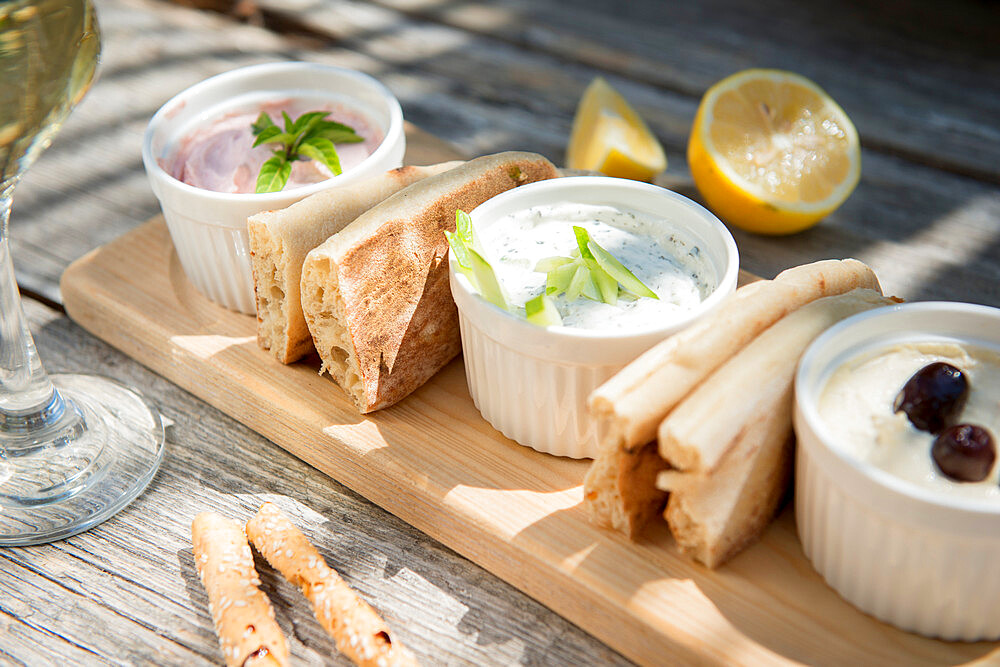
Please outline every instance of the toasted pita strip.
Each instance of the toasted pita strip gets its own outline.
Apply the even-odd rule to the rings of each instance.
[[[387,667],[417,664],[416,659],[390,632],[389,628],[373,609],[355,594],[334,570],[328,567],[322,557],[307,539],[274,504],[265,503],[246,526],[247,534],[257,550],[294,585],[298,586],[313,605],[317,618],[326,631],[334,638],[338,650],[359,665],[367,667]]]
[[[301,291],[302,308],[323,366],[348,393],[363,414],[394,404],[423,384],[461,351],[457,312],[449,287],[445,230],[454,230],[456,209],[471,210],[487,199],[521,184],[557,177],[559,173],[547,159],[534,153],[510,152],[479,158],[409,186],[367,212],[308,254],[302,270]]]
[[[617,529],[631,538],[637,538],[649,521],[663,510],[667,495],[656,488],[655,483],[658,473],[668,467],[660,455],[655,440],[644,445],[630,450],[622,448],[609,448],[600,450],[587,472],[584,484],[584,504],[591,522],[603,527]]]
[[[877,279],[869,267],[855,259],[822,261],[790,268],[772,280],[755,282],[742,287],[712,314],[647,351],[596,390],[589,399],[589,406],[604,433],[597,456],[585,479],[585,503],[591,522],[616,529],[636,538],[649,519],[661,510],[667,496],[652,486],[643,486],[636,481],[641,477],[647,478],[666,467],[663,462],[639,453],[646,444],[655,440],[657,426],[673,407],[710,373],[781,317],[820,297],[843,293],[856,288],[880,289]]]
[[[717,567],[757,539],[771,519],[788,489],[791,467],[793,380],[798,361],[810,343],[827,328],[851,315],[898,302],[873,290],[854,290],[848,293],[819,299],[780,319],[713,373],[669,414],[660,426],[660,453],[673,469],[659,473],[657,486],[670,494],[665,516],[681,549],[710,567]]]
[[[681,402],[661,423],[658,434],[660,455],[675,469],[711,473],[747,425],[760,413],[772,408],[775,396],[781,396],[791,383],[798,360],[809,343],[832,324],[856,313],[898,302],[873,290],[854,290],[845,294],[818,299],[778,321],[718,369]]]
[[[242,524],[210,512],[205,512],[196,516],[192,524],[193,553],[198,573],[207,592],[214,623],[226,664],[230,667],[263,667],[289,664],[289,656],[285,638],[274,618],[274,612],[266,595],[257,587],[260,583]]]
[[[718,567],[739,553],[757,539],[775,515],[787,493],[792,472],[792,391],[790,386],[749,423],[718,468],[709,475],[666,470],[660,473],[657,482],[659,488],[670,493],[664,516],[680,549],[689,556],[711,568]]]
[[[820,261],[787,269],[770,281],[758,281],[745,286],[714,313],[654,347],[594,391],[589,400],[590,408],[598,418],[609,421],[627,447],[640,446],[655,438],[657,426],[668,411],[709,373],[755,338],[759,333],[785,315],[818,298],[847,292],[857,288],[880,289],[876,276],[868,266],[854,259]]]
[[[248,218],[249,245],[256,300],[258,345],[269,351],[282,363],[291,363],[313,351],[313,343],[303,316],[300,301],[300,283],[302,264],[308,252],[342,229],[360,215],[396,192],[424,178],[456,167],[462,162],[455,161],[427,166],[408,166],[395,169],[356,184],[317,193],[283,209],[263,212]]]

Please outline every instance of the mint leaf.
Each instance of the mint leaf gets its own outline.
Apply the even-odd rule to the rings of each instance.
[[[252,131],[255,136],[259,135],[262,131],[270,127],[276,127],[268,114],[262,111],[255,122],[251,125]]]
[[[252,147],[267,143],[281,143],[286,146],[289,142],[285,139],[293,139],[290,135],[283,133],[278,126],[272,125],[262,129],[256,136],[257,137]]]
[[[328,139],[334,143],[356,143],[364,141],[364,138],[357,134],[354,129],[346,125],[334,121],[324,120],[316,124],[314,131],[314,135]]]
[[[256,183],[255,193],[261,193],[278,192],[284,187],[290,177],[291,169],[291,164],[279,154],[269,159],[262,164]]]
[[[308,134],[310,130],[325,118],[330,113],[317,111],[315,112],[308,112],[303,114],[296,119],[292,125],[291,132],[295,134],[301,133]]]
[[[287,112],[282,111],[283,130],[263,111],[250,126],[255,140],[252,147],[268,144],[278,144],[281,148],[274,151],[274,156],[264,162],[258,175],[255,192],[259,193],[280,191],[286,185],[291,173],[291,164],[298,160],[312,159],[322,163],[336,176],[343,172],[334,143],[356,143],[364,140],[350,126],[328,120],[329,112],[313,111],[302,114],[294,122]]]
[[[327,139],[320,137],[311,137],[303,140],[299,146],[298,151],[300,154],[323,163],[335,175],[341,174],[342,170],[337,152],[333,143]]]

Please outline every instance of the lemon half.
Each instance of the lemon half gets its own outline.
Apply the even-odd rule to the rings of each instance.
[[[727,77],[709,89],[699,105],[688,146],[688,160],[694,182],[709,207],[727,222],[753,232],[768,234],[789,234],[808,228],[840,206],[855,188],[860,176],[860,151],[857,131],[845,112],[819,86],[801,75],[779,70],[749,69]]]
[[[596,170],[610,176],[646,181],[650,181],[666,169],[667,163],[663,148],[636,111],[629,106],[625,99],[602,78],[598,76],[586,89],[577,108],[567,152],[567,167],[574,169]]]

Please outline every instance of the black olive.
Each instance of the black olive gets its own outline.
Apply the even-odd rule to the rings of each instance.
[[[935,362],[924,367],[915,373],[906,383],[896,397],[893,407],[895,412],[904,412],[915,427],[921,430],[936,434],[956,421],[966,401],[968,393],[968,383],[964,374],[960,369],[943,362]]]
[[[943,431],[935,440],[931,448],[932,457],[943,474],[954,480],[964,482],[979,482],[986,478],[993,467],[996,457],[996,449],[993,439],[988,431],[980,426],[967,424],[958,424]]]

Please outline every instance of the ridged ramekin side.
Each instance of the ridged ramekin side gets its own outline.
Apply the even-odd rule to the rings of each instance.
[[[542,452],[574,458],[590,458],[597,454],[598,434],[595,425],[586,408],[586,399],[594,389],[618,370],[619,366],[579,365],[554,363],[526,355],[494,340],[460,312],[459,316],[467,380],[475,404],[485,419],[507,437]]]
[[[1000,619],[996,601],[1000,599],[1000,578],[987,575],[996,569],[997,536],[951,535],[914,526],[886,514],[853,496],[838,485],[806,448],[800,447],[797,455],[795,500],[798,531],[805,553],[828,584],[849,602],[865,612],[905,630],[948,640],[994,640],[1000,638]]]
[[[206,224],[182,214],[175,210],[164,208],[164,215],[177,253],[186,274],[194,286],[208,298],[228,308],[250,314],[255,313],[255,307],[247,235],[245,229]]]

